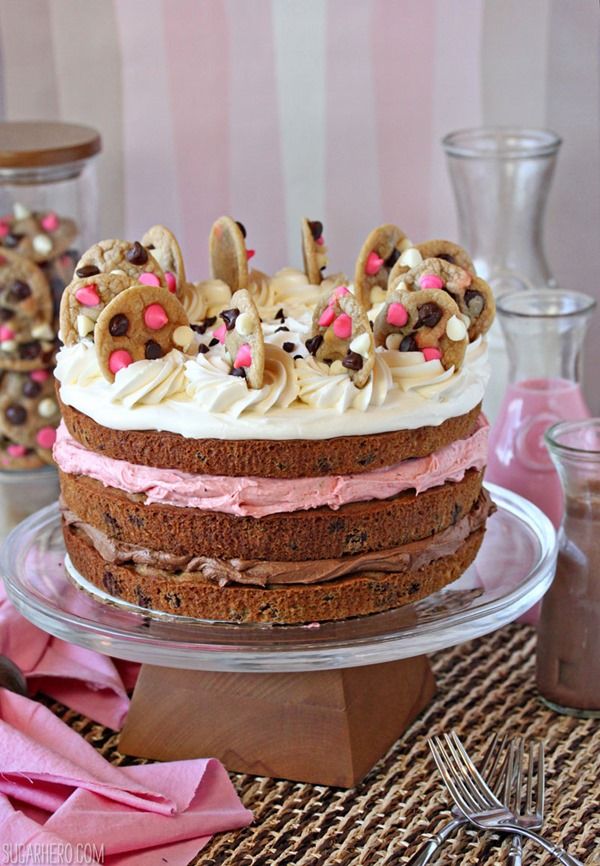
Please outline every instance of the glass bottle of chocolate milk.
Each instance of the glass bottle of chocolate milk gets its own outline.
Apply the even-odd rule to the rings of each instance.
[[[550,707],[559,712],[580,717],[600,717],[600,417],[579,421],[565,421],[552,426],[545,435],[545,440],[563,486],[565,507],[560,533],[560,548],[555,579],[543,600],[537,642],[537,683],[541,698]]]

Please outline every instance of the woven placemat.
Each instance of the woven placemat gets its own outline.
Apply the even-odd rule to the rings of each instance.
[[[433,832],[449,819],[448,806],[424,738],[429,734],[454,728],[475,754],[493,732],[545,738],[547,759],[547,801],[545,833],[589,865],[600,862],[600,820],[597,804],[600,787],[600,726],[597,721],[558,716],[542,706],[536,698],[534,681],[535,635],[529,626],[511,625],[487,636],[435,655],[432,660],[440,691],[434,701],[356,789],[344,790],[235,774],[231,778],[245,805],[255,813],[254,825],[238,832],[216,836],[193,862],[193,866],[361,866],[396,866],[407,861],[423,835]],[[497,838],[463,830],[454,842],[445,847],[436,862],[442,864],[502,863],[508,851]],[[43,702],[115,764],[144,762],[122,756],[117,750],[117,734],[45,698]],[[551,858],[526,844],[525,862],[550,865]]]

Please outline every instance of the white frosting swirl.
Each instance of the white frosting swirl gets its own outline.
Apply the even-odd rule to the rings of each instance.
[[[402,352],[395,350],[383,350],[380,354],[389,368],[395,386],[406,392],[419,389],[448,381],[454,374],[454,366],[446,370],[439,360],[426,361],[421,351],[409,352]]]
[[[293,361],[288,353],[273,345],[265,344],[265,362],[263,387],[259,389],[250,389],[245,379],[230,376],[231,365],[223,356],[215,353],[200,356],[186,363],[187,395],[205,411],[223,414],[236,418],[250,409],[257,414],[263,415],[275,407],[287,408],[296,398],[298,391],[294,375]]]
[[[183,395],[185,387],[184,365],[187,357],[177,350],[173,350],[159,360],[140,360],[117,372],[114,382],[110,383],[103,376],[99,367],[95,347],[91,341],[86,340],[71,347],[63,347],[58,354],[55,375],[64,387],[73,386],[96,392],[101,402],[105,399],[110,403],[119,403],[130,409],[137,405],[154,406],[168,399]]]
[[[312,407],[322,409],[332,409],[339,413],[343,413],[350,409],[356,409],[363,412],[370,406],[380,406],[385,402],[388,392],[393,386],[392,376],[388,366],[377,354],[374,368],[366,385],[362,389],[356,388],[347,371],[337,372],[335,366],[330,367],[312,357],[296,361],[296,373],[299,391],[298,396],[301,401]]]
[[[191,323],[197,323],[202,321],[205,317],[207,313],[208,300],[205,291],[201,288],[201,284],[186,283],[183,288],[180,299],[188,318]]]

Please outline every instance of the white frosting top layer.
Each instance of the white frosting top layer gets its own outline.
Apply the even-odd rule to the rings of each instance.
[[[365,387],[358,390],[338,361],[329,366],[308,355],[304,343],[311,325],[312,309],[321,290],[307,284],[305,274],[287,268],[270,278],[253,270],[249,289],[259,303],[265,342],[265,375],[262,389],[249,389],[246,380],[230,375],[231,365],[221,345],[212,346],[207,352],[192,359],[175,350],[159,360],[139,361],[118,372],[111,384],[100,373],[93,344],[88,339],[59,351],[55,373],[63,402],[83,412],[101,425],[118,430],[151,430],[168,431],[192,438],[249,439],[324,439],[441,425],[446,419],[466,414],[481,402],[489,376],[486,342],[481,339],[470,345],[461,371],[445,370],[438,360],[425,361],[421,352],[402,353],[392,349],[377,349],[374,369]],[[227,305],[229,290],[226,284],[213,280],[198,284],[188,300],[212,315]],[[196,339],[208,347],[213,337],[210,329]],[[283,306],[285,317],[274,318]]]

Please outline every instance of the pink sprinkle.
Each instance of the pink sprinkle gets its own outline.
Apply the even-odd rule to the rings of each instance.
[[[55,212],[50,211],[43,217],[41,221],[41,225],[44,230],[48,232],[52,232],[57,230],[59,226],[59,219]]]
[[[153,330],[158,330],[168,323],[168,316],[162,305],[155,303],[145,308],[144,313],[144,321],[147,327]]]
[[[40,429],[36,435],[36,440],[41,447],[48,449],[54,445],[56,438],[56,429],[52,427],[45,427]]]
[[[393,303],[389,305],[386,316],[386,319],[388,323],[394,326],[401,327],[405,326],[409,318],[407,309],[400,303]]]
[[[442,356],[441,352],[438,348],[432,347],[427,347],[422,349],[422,353],[426,361],[436,360],[440,360]]]
[[[372,276],[376,275],[379,271],[383,265],[384,261],[374,250],[368,255],[365,267],[365,274]]]
[[[133,358],[127,350],[121,349],[112,352],[109,358],[109,369],[114,375],[120,370],[127,367],[133,362]]]
[[[89,284],[78,289],[75,294],[76,299],[82,306],[91,307],[97,306],[100,302],[100,297],[95,284]]]
[[[145,285],[155,286],[156,287],[160,286],[160,281],[158,277],[154,274],[149,272],[143,272],[138,278],[138,282]]]
[[[250,259],[255,256],[255,250],[249,249],[247,249],[246,252],[247,260],[251,260]]]
[[[168,290],[175,295],[176,292],[176,279],[173,273],[169,272],[165,272],[165,278]]]
[[[225,342],[227,331],[225,323],[224,323],[212,333],[214,338],[215,338],[222,344]]]
[[[346,339],[350,337],[352,332],[352,320],[350,316],[342,312],[337,318],[333,324],[333,331],[336,336],[341,339]]]
[[[243,344],[239,349],[234,362],[234,368],[246,367],[250,367],[252,363],[251,347],[247,344]]]
[[[35,370],[30,373],[30,378],[34,381],[40,383],[48,380],[51,374],[48,370],[42,369],[38,369],[40,370]]]
[[[319,320],[319,326],[323,327],[327,327],[332,324],[335,318],[335,310],[333,306],[328,306],[323,312]]]
[[[423,289],[441,289],[444,287],[444,283],[442,279],[438,276],[434,274],[425,274],[420,278],[419,282],[419,286]]]
[[[15,332],[7,325],[0,325],[0,341],[6,341],[11,340],[15,337]]]
[[[322,235],[319,238],[315,239],[315,243],[320,246],[324,245],[324,239]]]
[[[4,237],[5,236],[9,233],[10,229],[10,225],[7,221],[3,220],[1,221],[0,222],[0,237]]]
[[[26,455],[27,451],[25,446],[17,444],[9,444],[7,447],[7,453],[12,457],[18,458]]]

